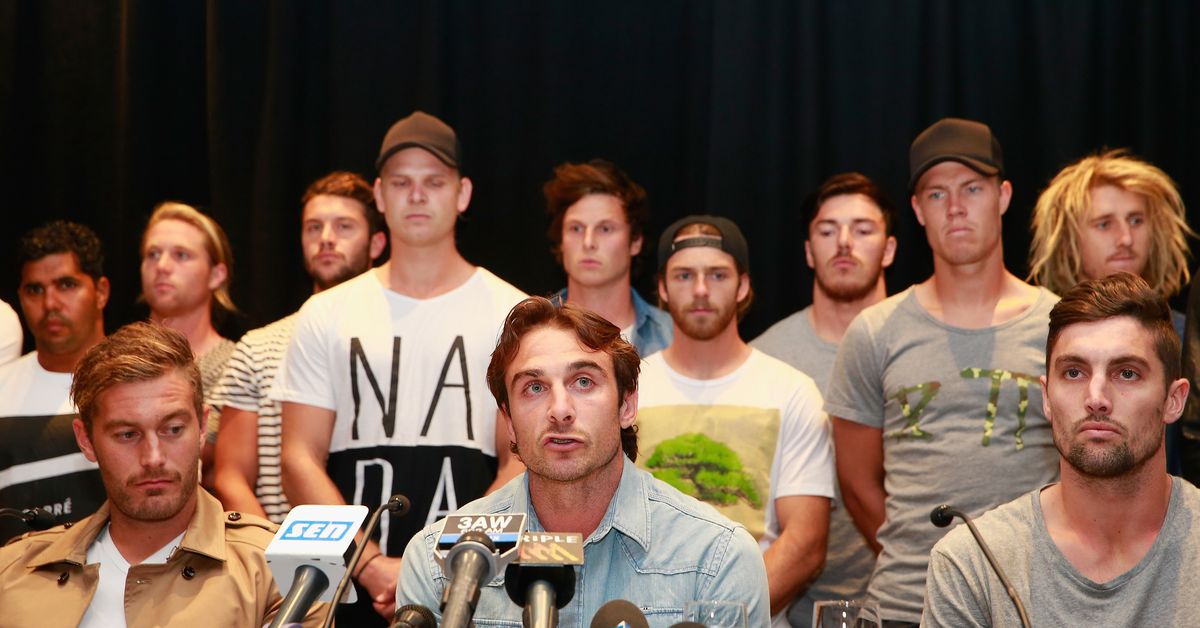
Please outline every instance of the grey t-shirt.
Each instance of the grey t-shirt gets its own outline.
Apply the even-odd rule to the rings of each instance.
[[[868,588],[868,599],[879,606],[884,619],[917,622],[921,614],[929,552],[945,531],[930,524],[929,513],[937,504],[948,503],[973,517],[1057,478],[1059,456],[1053,445],[1051,428],[1043,415],[1038,377],[1042,374],[1049,313],[1057,297],[1044,289],[1024,313],[999,325],[981,329],[960,329],[935,319],[920,306],[912,288],[865,309],[851,324],[841,344],[826,400],[827,414],[882,430],[885,477],[885,520],[876,534],[882,548]]]
[[[840,489],[835,482],[835,501],[831,510],[825,567],[818,580],[811,585],[803,596],[794,602],[788,612],[789,623],[793,626],[806,628],[811,625],[814,601],[839,599],[856,600],[865,597],[867,583],[875,560],[875,556],[841,504]],[[838,345],[821,339],[811,325],[810,306],[778,322],[749,344],[757,349],[781,360],[810,376],[821,390],[825,390],[836,358]]]
[[[1136,566],[1106,583],[1097,583],[1080,574],[1055,545],[1046,528],[1038,489],[990,512],[975,523],[1024,604],[1032,626],[1087,626],[1091,628],[1137,626],[1194,626],[1200,619],[1200,528],[1200,490],[1174,476],[1167,513],[1156,541]],[[1018,614],[1000,581],[964,525],[959,525],[935,546],[931,557],[923,625],[936,627],[1020,626]]]

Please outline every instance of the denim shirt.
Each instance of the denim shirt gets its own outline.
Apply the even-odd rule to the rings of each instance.
[[[635,346],[639,354],[643,358],[668,347],[673,339],[673,322],[670,314],[646,302],[635,289],[631,288],[631,295],[635,313],[635,321],[628,341]],[[568,301],[567,288],[564,288],[550,298],[557,306]]]
[[[691,600],[736,601],[746,603],[749,628],[765,628],[770,622],[767,580],[761,552],[748,532],[707,505],[686,496],[624,459],[620,485],[597,529],[584,541],[584,565],[576,567],[576,586],[573,600],[560,611],[559,625],[565,628],[586,628],[601,605],[615,599],[628,600],[642,610],[651,627],[668,627],[681,621],[684,603]],[[414,536],[405,550],[396,598],[397,606],[416,603],[430,608],[441,622],[438,607],[448,580],[432,556],[441,525],[439,521]],[[496,492],[460,508],[460,514],[527,513],[526,530],[544,531],[531,504],[526,477],[523,473]],[[522,626],[522,610],[505,594],[503,572],[482,590],[473,620],[479,626]]]

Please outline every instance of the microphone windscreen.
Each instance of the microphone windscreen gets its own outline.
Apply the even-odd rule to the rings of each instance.
[[[706,628],[705,625],[694,621],[686,621],[674,624],[669,628]]]
[[[637,606],[628,601],[619,599],[610,601],[600,607],[591,621],[590,628],[612,628],[619,625],[624,624],[630,628],[649,628],[647,619]]]
[[[437,628],[437,622],[431,610],[424,606],[415,604],[409,604],[397,608],[393,616],[393,622],[392,627],[402,626],[406,626],[414,628]]]

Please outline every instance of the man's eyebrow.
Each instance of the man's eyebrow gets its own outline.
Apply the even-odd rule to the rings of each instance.
[[[544,371],[540,369],[528,369],[519,371],[513,374],[509,383],[514,383],[522,378],[537,378],[544,375]]]
[[[568,370],[572,371],[583,370],[592,370],[603,371],[603,367],[593,360],[578,360],[568,365]]]
[[[1107,361],[1107,365],[1120,364],[1134,364],[1144,368],[1150,368],[1150,362],[1141,356],[1133,354],[1123,354],[1115,357]],[[1075,364],[1090,364],[1089,361],[1078,355],[1074,354],[1064,354],[1055,358],[1053,362],[1054,366],[1059,367]]]

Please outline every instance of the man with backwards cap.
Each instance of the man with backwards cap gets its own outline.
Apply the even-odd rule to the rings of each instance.
[[[374,190],[377,207],[387,220],[392,255],[387,263],[314,296],[302,307],[284,363],[283,383],[277,395],[282,401],[282,480],[291,503],[359,503],[373,508],[398,492],[408,496],[414,508],[404,519],[381,518],[379,543],[371,542],[353,574],[362,604],[339,612],[339,619],[350,625],[382,624],[382,617],[391,617],[403,545],[419,529],[518,474],[521,465],[509,454],[494,400],[486,394],[485,371],[505,314],[525,295],[495,275],[466,261],[455,245],[455,224],[471,200],[472,182],[461,173],[461,150],[454,130],[433,116],[417,111],[393,125],[381,144]]]
[[[752,302],[748,247],[738,225],[719,216],[690,216],[673,223],[662,235],[659,246],[659,297],[673,319],[674,339],[666,349],[645,359],[640,380],[639,429],[646,455],[641,463],[655,475],[747,526],[760,540],[766,566],[771,610],[778,625],[786,626],[788,605],[815,580],[824,563],[834,473],[828,422],[821,410],[821,395],[812,379],[789,365],[750,347],[740,336],[736,324]]]
[[[1057,299],[1052,293],[1029,285],[1005,270],[1001,240],[1001,219],[1011,200],[1012,184],[1004,179],[1001,146],[986,124],[948,117],[932,125],[915,139],[910,150],[911,204],[934,255],[934,273],[929,279],[862,311],[845,333],[827,392],[825,408],[832,419],[839,479],[847,507],[860,530],[880,553],[868,588],[868,602],[879,605],[884,622],[914,626],[920,621],[929,551],[944,532],[929,522],[932,508],[945,502],[973,516],[1055,479],[1058,464],[1050,427],[1043,415],[1038,378],[1042,373],[1048,314]]]

